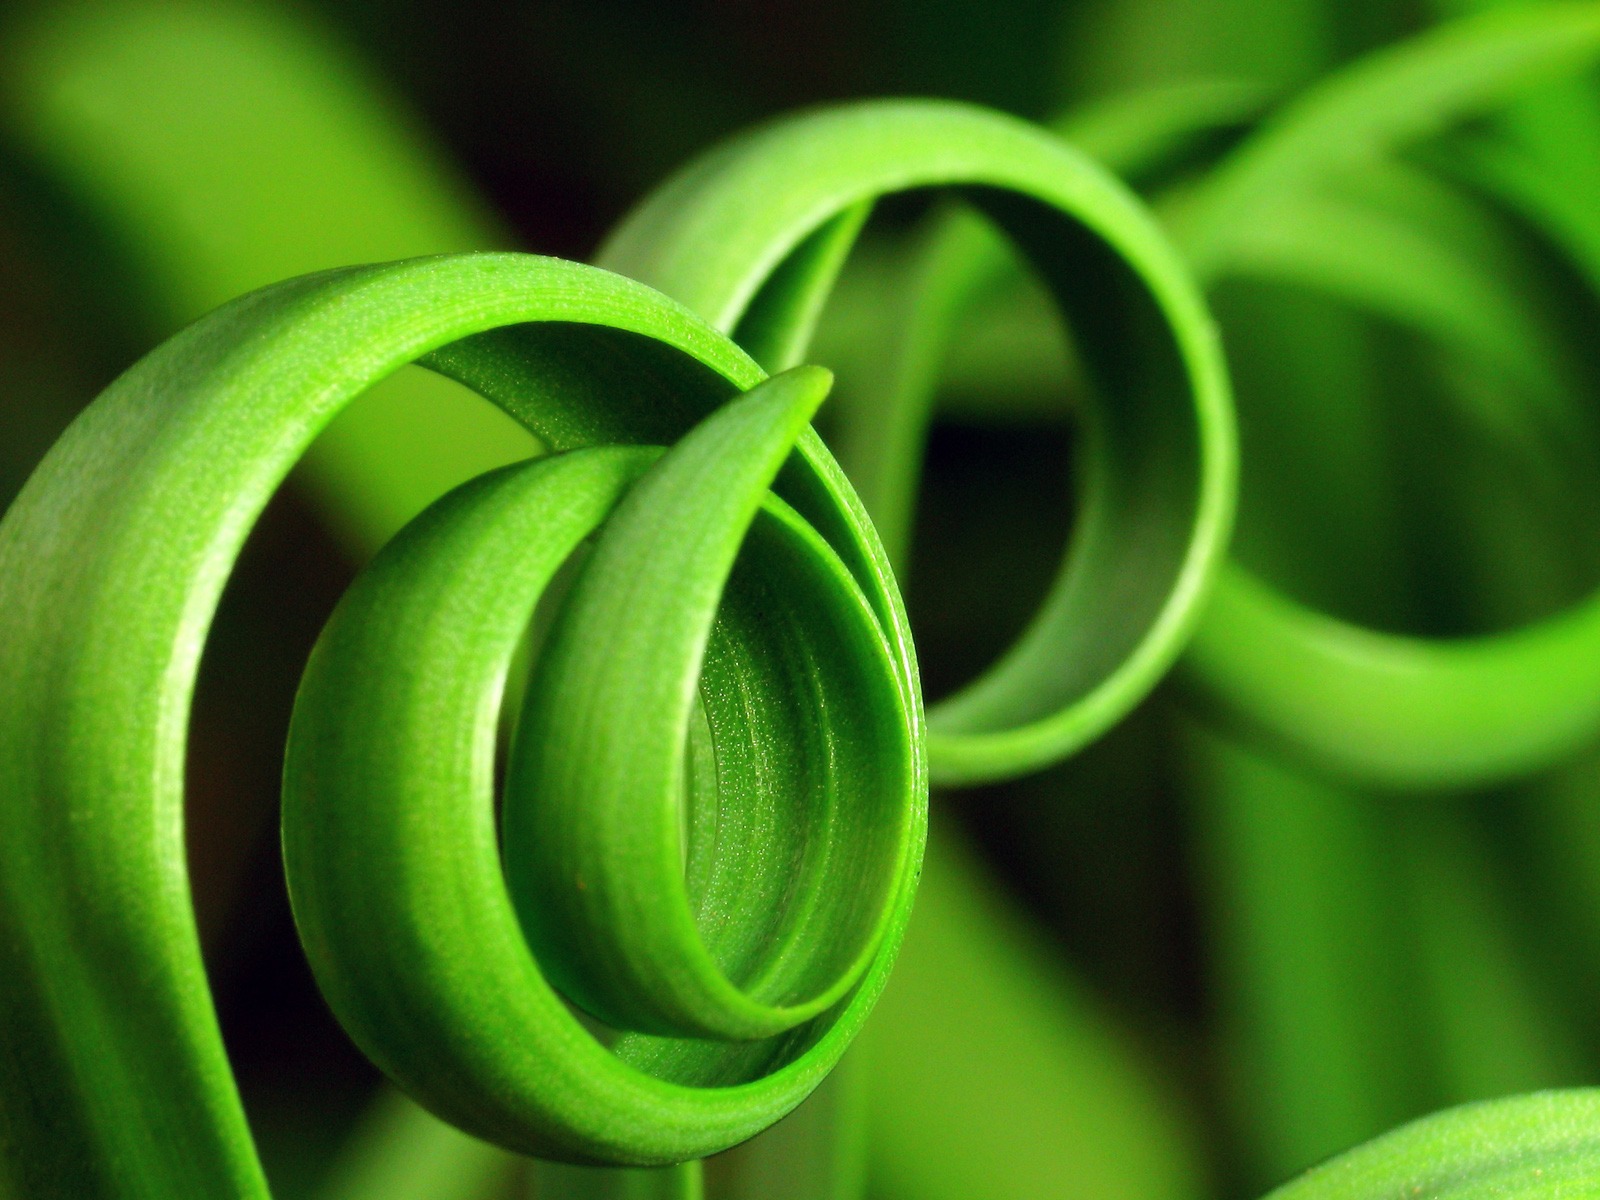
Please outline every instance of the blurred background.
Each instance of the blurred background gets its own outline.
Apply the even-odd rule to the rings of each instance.
[[[1447,1103],[1596,1079],[1600,1050],[1592,986],[1600,972],[1600,776],[1586,759],[1492,791],[1399,796],[1342,782],[1227,729],[1169,683],[1110,735],[1067,764],[1009,785],[938,794],[928,880],[901,968],[844,1081],[865,1132],[848,1165],[881,1200],[997,1197],[1172,1200],[1255,1195],[1316,1160]],[[512,247],[584,260],[646,190],[717,139],[797,106],[899,93],[960,98],[1048,123],[1169,85],[1222,86],[1229,111],[1141,190],[1176,197],[1276,107],[1371,55],[1480,5],[1338,0],[543,0],[522,4],[416,0],[95,0],[6,4],[0,10],[0,505],[7,503],[70,418],[124,367],[186,321],[244,290],[322,266],[473,248]],[[1449,401],[1486,382],[1480,365],[1313,287],[1257,277],[1213,292],[1239,394],[1246,466],[1238,554],[1296,597],[1384,629],[1437,636],[1498,630],[1560,609],[1600,580],[1585,485],[1521,462]],[[390,413],[449,407],[451,437],[408,438],[376,410],[341,419],[264,517],[228,590],[206,657],[191,731],[189,837],[195,898],[225,1033],[278,1195],[312,1196],[379,1095],[379,1079],[327,1013],[302,959],[285,899],[275,822],[281,750],[298,675],[324,618],[372,547],[447,485],[530,449],[504,419],[414,367],[389,388]],[[1043,596],[1071,530],[1074,377],[1071,338],[1018,273],[1016,286],[959,330],[943,376],[903,578],[930,700],[953,691],[1011,643]],[[840,407],[870,403],[872,350],[931,202],[916,196],[882,206],[841,286],[813,357],[840,370]],[[1594,293],[1582,270],[1523,221],[1496,231],[1516,257],[1519,293],[1573,396],[1592,397]],[[805,1194],[793,1178],[765,1195]]]

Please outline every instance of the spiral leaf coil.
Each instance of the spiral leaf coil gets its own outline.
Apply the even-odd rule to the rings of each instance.
[[[298,701],[286,772],[285,847],[295,913],[323,989],[359,1043],[418,1099],[478,1135],[541,1156],[650,1166],[705,1156],[755,1133],[810,1091],[874,998],[908,907],[925,817],[912,736],[914,704],[867,598],[838,557],[801,517],[765,489],[828,386],[820,368],[795,368],[720,409],[663,456],[635,446],[577,450],[485,476],[446,497],[395,540],[341,604],[314,656]],[[543,649],[511,755],[503,820],[507,879],[502,882],[492,792],[498,698],[529,611],[562,562],[605,522]],[[607,1048],[587,1035],[550,987],[628,1031]],[[682,746],[691,747],[687,846],[679,831]],[[718,612],[719,592],[748,525],[749,541]]]
[[[636,209],[601,250],[600,263],[661,288],[749,347],[782,347],[781,367],[802,350],[864,207],[887,193],[938,187],[953,190],[996,224],[1030,260],[1080,343],[1094,385],[1079,462],[1081,511],[1056,581],[1030,626],[988,672],[929,712],[929,756],[936,782],[968,784],[1023,774],[1058,761],[1108,729],[1147,693],[1177,655],[1199,613],[1230,530],[1236,469],[1232,411],[1215,329],[1186,272],[1140,206],[1102,168],[1041,129],[969,106],[935,101],[900,101],[842,107],[794,117],[720,146],[670,180]],[[920,438],[890,436],[891,452],[920,455]]]
[[[324,273],[257,292],[212,314],[141,361],[72,427],[5,519],[0,545],[8,601],[5,639],[5,969],[11,1045],[2,1129],[18,1187],[42,1193],[264,1195],[264,1186],[216,1029],[184,884],[180,811],[184,729],[194,671],[217,595],[255,514],[318,428],[364,386],[405,362],[426,358],[475,385],[567,454],[491,477],[447,501],[373,570],[380,580],[436,530],[500,503],[536,526],[554,566],[638,477],[657,500],[699,498],[687,564],[654,501],[639,499],[630,537],[656,554],[610,572],[628,586],[665,571],[677,620],[676,675],[649,685],[692,697],[699,651],[725,694],[704,705],[714,771],[693,770],[692,793],[717,798],[725,852],[689,851],[709,934],[698,976],[750,991],[733,1035],[773,1034],[704,1058],[700,1041],[625,1034],[607,1053],[558,1005],[522,950],[519,1001],[498,1014],[478,980],[468,990],[471,1012],[432,1042],[411,1041],[393,996],[370,982],[354,1029],[404,1080],[464,1124],[510,1144],[568,1158],[645,1163],[692,1158],[749,1136],[800,1101],[844,1049],[882,985],[909,906],[925,820],[925,773],[915,667],[893,583],[858,504],[806,422],[828,386],[823,371],[792,372],[726,409],[654,468],[646,445],[672,443],[703,414],[762,380],[760,370],[730,342],[651,290],[589,267],[490,253]],[[467,919],[442,981],[391,957],[415,987],[460,984],[470,948],[490,939],[453,890],[422,920],[415,905],[452,865],[441,852],[446,825],[412,827],[416,851],[437,864],[425,879],[398,876],[392,809],[339,853],[407,886],[403,912],[357,903],[338,912],[344,950],[376,933]],[[340,738],[330,759],[315,697],[331,695],[314,668],[297,728],[289,811],[324,821],[331,762],[362,766],[395,743],[396,724],[360,725],[366,749]],[[531,1009],[549,1025],[544,1048],[585,1059],[589,1074],[550,1071],[504,1085],[511,1036],[484,1041],[485,1012],[510,1021]],[[314,961],[326,965],[320,873],[296,849],[335,845],[295,820],[287,831],[300,914]],[[637,683],[610,643],[557,634],[552,645],[574,647],[530,696],[528,728],[539,728],[539,688],[562,694],[587,654],[615,684]],[[481,740],[453,759],[430,707],[405,760],[406,786],[449,765],[485,770]],[[798,863],[789,892],[745,909],[731,879],[757,855],[770,849]],[[508,643],[456,628],[443,663],[450,682],[469,642],[503,679]],[[793,717],[838,682],[810,724],[737,726],[739,702]],[[752,516],[753,566],[736,568],[728,621],[712,622],[722,578]],[[493,828],[482,805],[451,815],[477,835],[475,868],[493,866]],[[783,653],[774,655],[751,610],[768,603],[785,616]],[[846,869],[876,881],[839,908],[826,885]],[[495,681],[454,715],[482,736]],[[501,633],[527,619],[528,591],[495,609]],[[754,954],[746,921],[767,922],[780,951]],[[867,755],[873,770],[843,784],[826,769]],[[818,633],[797,636],[800,600],[828,616]],[[657,821],[653,850],[671,856],[677,829]],[[643,1131],[614,1091],[651,1106]],[[695,929],[680,881],[675,934]],[[772,769],[800,755],[809,773],[793,779]],[[605,536],[594,551],[598,579],[616,541]],[[345,687],[391,693],[359,670]],[[757,812],[741,816],[731,798],[743,784]],[[318,663],[339,659],[341,619]],[[508,499],[520,489],[535,494],[533,515]],[[606,755],[604,730],[594,727],[588,753]],[[536,781],[562,764],[522,766]],[[501,1086],[479,1090],[474,1063]],[[706,569],[690,590],[676,572]],[[412,697],[399,674],[392,702]],[[658,785],[659,817],[673,798]]]
[[[1550,375],[1541,340],[1497,294],[1496,264],[1458,230],[1450,198],[1382,160],[1421,138],[1496,108],[1541,80],[1574,73],[1600,58],[1600,8],[1588,2],[1486,12],[1400,45],[1313,89],[1268,122],[1207,180],[1178,235],[1207,283],[1240,276],[1286,280],[1335,296],[1466,355],[1474,370],[1494,380],[1506,410],[1494,424],[1498,441],[1538,447],[1548,477],[1589,475],[1597,431],[1591,418]],[[1298,602],[1231,563],[1190,649],[1190,675],[1233,717],[1326,769],[1363,784],[1408,789],[1491,784],[1528,776],[1593,741],[1600,727],[1600,596],[1591,595],[1549,617],[1503,633],[1454,639],[1412,637],[1364,627]]]
[[[790,1109],[825,1075],[872,1007],[905,924],[925,827],[926,745],[910,639],[886,559],[855,495],[806,423],[827,389],[826,372],[801,368],[770,380],[729,340],[648,288],[591,268],[524,256],[467,255],[321,273],[256,292],[208,316],[133,367],[69,431],[5,519],[0,548],[9,612],[0,672],[13,702],[1,741],[8,794],[6,944],[15,1030],[26,1030],[0,1120],[20,1185],[93,1194],[264,1194],[201,971],[181,865],[181,771],[186,710],[211,610],[255,514],[322,426],[361,389],[414,360],[476,388],[558,453],[474,481],[429,510],[379,558],[332,620],[301,689],[286,775],[285,843],[295,911],[320,982],[357,1041],[415,1096],[462,1127],[513,1148],[572,1161],[648,1165],[691,1160],[746,1138]],[[1145,665],[1117,686],[1125,707],[1170,658],[1223,538],[1230,489],[1225,386],[1203,315],[1153,229],[1097,169],[1022,125],[957,105],[876,105],[799,121],[779,143],[846,168],[832,181],[796,171],[779,144],[756,144],[744,162],[773,162],[811,211],[759,227],[743,335],[780,360],[799,356],[830,281],[879,190],[956,182],[980,185],[1081,308],[1108,286],[1153,354],[1154,377],[1127,385],[1099,485],[1106,503],[1126,484],[1117,452],[1185,466],[1151,533],[1148,628],[1129,631]],[[492,799],[496,713],[520,631],[555,570],[600,526],[532,675],[509,761],[501,880]],[[1175,369],[1191,407],[1153,459],[1137,445]],[[613,1026],[606,1045],[584,1029],[559,996]],[[1091,554],[1089,574],[1119,570],[1109,541]]]
[[[1484,20],[1374,69],[1266,128],[1177,215],[1186,266],[1139,204],[1100,168],[1044,131],[965,105],[912,101],[849,106],[778,122],[719,148],[667,183],[623,224],[594,268],[518,254],[453,255],[308,275],[247,295],[206,317],[132,367],[67,433],[0,524],[0,1014],[0,1191],[94,1197],[268,1195],[212,1011],[187,894],[182,835],[183,742],[195,672],[220,591],[257,514],[320,430],[363,389],[413,361],[470,386],[533,432],[553,453],[478,477],[437,501],[391,542],[341,602],[306,670],[286,761],[284,842],[294,913],[319,984],[352,1038],[413,1097],[458,1127],[510,1149],[567,1162],[656,1166],[696,1160],[747,1139],[795,1108],[839,1060],[882,991],[908,919],[926,834],[928,782],[982,783],[1051,765],[1105,731],[1145,696],[1199,631],[1190,671],[1246,719],[1354,777],[1402,784],[1480,781],[1539,767],[1593,733],[1592,603],[1524,633],[1442,649],[1351,629],[1294,606],[1223,562],[1236,490],[1232,414],[1218,338],[1196,284],[1234,272],[1294,273],[1462,346],[1485,311],[1515,322],[1516,308],[1456,245],[1422,241],[1384,204],[1312,194],[1320,173],[1484,106],[1528,78],[1592,59],[1600,40],[1594,5],[1562,5],[1543,17]],[[802,362],[835,279],[878,197],[925,187],[954,190],[1018,244],[1077,335],[1087,385],[1080,521],[1037,619],[989,673],[924,717],[912,640],[886,550],[842,469],[809,426],[832,377]],[[1418,1188],[1465,1196],[1548,1172],[1577,1187],[1593,1183],[1592,1094],[1573,1091],[1437,1115],[1314,1172],[1276,1194],[1334,1199]],[[890,449],[915,458],[931,402],[932,361],[987,269],[955,226],[935,251]],[[1330,222],[1457,272],[1472,303],[1402,286],[1405,256],[1370,256],[1378,281],[1330,278],[1309,252]],[[1225,90],[1190,121],[1157,105],[1122,135],[1132,161],[1157,141],[1246,120],[1255,97]],[[506,754],[503,810],[495,810],[500,731],[517,648],[541,602],[552,610]],[[910,460],[863,469],[899,549],[916,469]],[[1297,206],[1306,240],[1278,260],[1251,235],[1266,203]],[[1538,356],[1488,345],[1481,356],[1537,397],[1557,390]],[[1481,699],[1528,671],[1515,721]],[[1375,112],[1401,83],[1416,103]],[[1355,134],[1325,163],[1328,129]]]

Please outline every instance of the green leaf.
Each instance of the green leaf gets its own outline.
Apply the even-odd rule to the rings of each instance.
[[[1542,1200],[1546,1197],[1590,1194],[1600,1183],[1600,1090],[1583,1090],[1545,1092],[1460,1107],[1420,1119],[1333,1159],[1271,1193],[1268,1200],[1386,1200],[1390,1197],[1416,1197],[1422,1200]]]
[[[599,443],[671,443],[709,411],[761,380],[760,369],[723,337],[650,289],[589,267],[519,255],[468,255],[322,273],[252,294],[214,313],[134,366],[71,427],[0,524],[0,793],[0,975],[5,976],[9,1054],[0,1063],[0,1134],[14,1184],[29,1194],[262,1196],[266,1193],[216,1027],[185,887],[181,814],[184,729],[198,656],[222,585],[255,516],[316,432],[369,383],[420,357],[472,383],[552,445],[576,449]],[[582,1098],[585,1075],[551,1076],[516,1032],[484,1041],[484,1013],[514,1018],[472,990],[463,1020],[431,1043],[406,1043],[419,1088],[437,1109],[465,1096],[462,1124],[527,1147],[556,1130],[570,1155],[677,1162],[744,1138],[797,1103],[840,1055],[882,987],[909,900],[910,874],[865,980],[810,1036],[733,1045],[721,1075],[698,1086],[654,1078],[610,1055],[541,987],[502,890],[500,935],[515,942],[519,1002],[551,1017],[555,1041],[592,1064],[592,1075],[649,1100],[648,1120]],[[860,509],[814,433],[803,431],[777,490],[843,563],[891,654],[885,703],[900,706],[908,745],[922,745],[915,670],[892,582]],[[409,832],[436,882],[456,864],[430,828],[395,828],[392,820],[360,827],[371,853],[325,833],[317,843],[383,869]],[[552,459],[530,477],[593,470],[614,481],[645,453],[625,447]],[[481,887],[502,887],[486,805],[461,812]],[[493,758],[438,737],[436,724],[415,734],[422,760],[440,771],[463,762],[485,779]],[[925,774],[914,753],[904,791],[915,805],[907,832],[915,862]],[[507,948],[469,921],[450,950]],[[483,729],[485,696],[479,691],[453,717]],[[405,914],[355,907],[345,917],[405,923]],[[467,920],[463,895],[423,921]],[[394,747],[394,729],[363,725],[376,747]],[[478,1066],[501,1083],[482,1090]],[[385,1027],[405,1044],[403,1020]],[[405,700],[400,685],[373,693]]]
[[[1079,526],[1052,591],[1028,630],[986,675],[930,711],[930,761],[940,782],[971,783],[1025,773],[1070,753],[1120,719],[1162,676],[1185,641],[1227,538],[1235,470],[1231,409],[1213,328],[1186,274],[1134,198],[1091,162],[1039,129],[964,105],[902,100],[826,110],[777,123],[715,148],[658,189],[613,233],[598,261],[660,288],[734,336],[751,307],[782,310],[769,289],[797,285],[786,264],[828,223],[887,193],[930,187],[955,188],[1006,232],[1041,274],[1073,328],[1098,399],[1088,422]],[[921,440],[897,413],[886,416],[896,453],[915,453]]]

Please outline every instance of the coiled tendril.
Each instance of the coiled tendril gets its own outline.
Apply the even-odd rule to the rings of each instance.
[[[1304,288],[1417,335],[1473,385],[1450,397],[1455,416],[1542,486],[1541,499],[1582,533],[1593,530],[1593,387],[1561,352],[1559,329],[1522,291],[1527,279],[1496,221],[1510,209],[1594,287],[1593,197],[1558,170],[1565,125],[1544,129],[1543,157],[1488,140],[1432,147],[1439,161],[1401,157],[1416,141],[1495,111],[1520,94],[1593,63],[1600,50],[1600,5],[1551,3],[1474,17],[1386,50],[1333,75],[1251,129],[1250,92],[1196,83],[1156,90],[1075,118],[1071,133],[1121,171],[1153,182],[1191,171],[1164,199],[1181,248],[1204,285],[1245,277]],[[1320,612],[1235,563],[1224,568],[1186,655],[1205,713],[1262,743],[1229,748],[1200,784],[1202,805],[1227,806],[1216,837],[1240,877],[1217,889],[1238,944],[1221,943],[1222,976],[1247,960],[1243,1024],[1258,1026],[1240,1053],[1248,1105],[1279,1177],[1392,1121],[1393,1031],[1416,1029],[1391,1013],[1382,969],[1339,962],[1348,947],[1381,937],[1395,957],[1418,952],[1395,935],[1390,912],[1369,921],[1351,899],[1376,890],[1366,843],[1369,800],[1332,790],[1349,784],[1434,791],[1508,781],[1559,765],[1595,740],[1600,606],[1594,592],[1508,632],[1445,639],[1395,634]],[[1593,1089],[1570,1089],[1444,1111],[1390,1133],[1289,1183],[1274,1196],[1541,1195],[1592,1190],[1599,1175]],[[910,331],[896,331],[886,399],[899,436],[916,443],[935,399],[935,371],[959,322],[987,303],[1012,270],[1005,256],[961,215],[941,215],[897,276],[919,285]],[[1293,467],[1273,463],[1271,428],[1248,459],[1270,482],[1320,456],[1333,464],[1319,483],[1360,493],[1338,474],[1352,459],[1329,432],[1360,421],[1347,379],[1322,392],[1271,395]],[[897,544],[907,488],[904,445],[864,438],[867,463],[841,449],[888,544]],[[1341,560],[1287,496],[1266,487],[1267,508],[1299,558]],[[1283,352],[1314,380],[1325,342],[1274,344],[1268,322],[1266,354]],[[1481,918],[1471,874],[1444,873],[1455,913]],[[1485,1083],[1458,1066],[1482,1048],[1439,1055],[1479,1094],[1532,1084]],[[1497,577],[1517,574],[1501,543],[1486,538],[1482,558]],[[1462,497],[1482,488],[1470,469],[1439,447]],[[1420,842],[1405,870],[1432,871],[1449,850]],[[1446,984],[1479,1003],[1499,985],[1460,975]],[[1425,931],[1450,959],[1486,957],[1434,929]],[[1570,114],[1541,93],[1528,121]],[[1217,132],[1208,149],[1221,160],[1196,174],[1195,149]],[[1593,94],[1554,98],[1588,103],[1577,115],[1593,118]],[[1592,536],[1578,537],[1580,561],[1591,562]],[[1229,329],[1247,345],[1260,330]],[[1274,383],[1298,377],[1279,362]],[[1325,838],[1326,857],[1305,849]]]
[[[180,811],[185,712],[206,624],[250,521],[317,429],[373,379],[447,345],[450,364],[566,453],[485,477],[442,500],[383,553],[340,608],[315,656],[297,712],[288,776],[286,839],[296,912],[322,983],[357,1039],[418,1097],[472,1131],[547,1156],[642,1163],[694,1158],[750,1136],[800,1101],[840,1055],[880,990],[909,907],[925,821],[925,774],[914,665],[894,589],[854,497],[806,424],[828,382],[815,367],[769,381],[729,342],[651,290],[588,267],[524,256],[480,254],[334,272],[281,284],[222,308],[144,359],[87,411],[41,468],[0,532],[5,581],[6,963],[14,1045],[5,1130],[20,1186],[64,1194],[262,1194],[263,1186],[216,1031],[183,883]],[[510,881],[544,970],[602,1016],[639,1029],[605,1050],[556,999],[528,952],[500,875],[490,794],[498,697],[516,641],[548,576],[614,508],[540,658],[512,758],[505,820]],[[693,818],[686,840],[677,827],[681,783]],[[743,386],[753,391],[677,438]]]
[[[765,490],[828,385],[820,368],[796,368],[721,409],[660,458],[644,447],[590,448],[501,470],[449,495],[394,541],[343,602],[312,660],[297,708],[286,775],[285,839],[292,900],[318,978],[347,1028],[394,1077],[460,1127],[543,1156],[650,1164],[700,1157],[747,1137],[801,1099],[843,1047],[834,1025],[852,1026],[875,996],[885,934],[903,924],[925,819],[913,738],[915,704],[877,614],[842,560],[800,515]],[[513,747],[504,811],[504,882],[491,802],[498,698],[531,605],[563,561],[602,522],[606,522],[543,650]],[[607,1048],[583,1032],[550,985],[628,1034]],[[747,527],[749,539],[718,613],[719,595]],[[692,795],[684,837],[680,791]]]
[[[804,1098],[861,1026],[889,971],[915,885],[928,772],[955,783],[1024,772],[1067,754],[1126,713],[1179,652],[1225,541],[1233,489],[1231,424],[1215,336],[1187,275],[1135,203],[1070,151],[1026,126],[958,105],[864,105],[778,124],[715,151],[664,188],[611,241],[603,261],[677,298],[595,269],[510,254],[442,258],[308,276],[240,299],[163,346],[116,383],[57,447],[0,527],[0,1099],[0,1189],[31,1195],[263,1196],[266,1191],[218,1036],[189,908],[180,828],[184,727],[205,628],[248,527],[293,462],[344,402],[404,362],[421,361],[478,389],[562,453],[487,475],[446,496],[392,543],[346,597],[314,655],[297,710],[287,773],[285,838],[295,912],[321,984],[355,1039],[411,1093],[457,1124],[510,1147],[582,1161],[660,1164],[707,1154],[757,1131]],[[1018,242],[1074,324],[1090,383],[1080,529],[1041,616],[991,673],[922,722],[914,656],[886,557],[851,488],[807,425],[828,377],[797,364],[838,267],[877,195],[933,185],[956,188]],[[1595,601],[1514,635],[1440,647],[1329,621],[1231,570],[1198,633],[1193,673],[1227,708],[1340,773],[1390,784],[1482,781],[1530,771],[1593,734]],[[1380,237],[1386,205],[1316,194],[1311,177],[1406,140],[1600,46],[1600,7],[1571,3],[1460,27],[1413,55],[1403,51],[1277,117],[1192,199],[1184,245],[1204,278],[1255,274],[1310,283],[1453,345],[1472,324],[1401,285],[1430,278]],[[1287,1185],[1281,1196],[1452,1195],[1593,1183],[1595,1095],[1576,1091],[1455,1110],[1396,1131]],[[909,443],[931,395],[930,364],[984,269],[959,229],[937,246],[904,375]],[[594,537],[542,651],[511,750],[502,827],[491,798],[501,694],[528,615],[562,564]],[[1545,383],[1490,343],[1467,349],[1538,391]],[[604,1043],[569,1012],[563,996],[623,1033]],[[1174,129],[1240,120],[1228,97],[1212,117],[1186,112]],[[1352,282],[1350,244],[1369,249],[1367,292]],[[1365,242],[1327,238],[1360,217]]]
[[[1229,532],[1236,484],[1232,409],[1214,327],[1183,267],[1142,208],[1107,175],[1065,144],[1032,126],[956,103],[904,101],[842,107],[780,122],[719,147],[687,168],[638,208],[602,249],[601,263],[659,287],[728,332],[772,370],[799,361],[842,258],[873,201],[885,193],[940,186],[953,189],[1013,241],[1049,291],[1077,338],[1089,391],[1082,415],[1077,526],[1050,592],[1018,641],[984,675],[929,710],[929,754],[934,779],[956,785],[1019,775],[1059,760],[1105,731],[1143,698],[1179,652],[1196,618]],[[890,428],[886,455],[918,453],[917,434]]]
[[[482,477],[445,497],[389,546],[343,601],[313,657],[297,708],[287,768],[285,840],[294,909],[320,983],[357,1042],[412,1094],[459,1126],[512,1148],[579,1161],[650,1164],[697,1158],[751,1136],[797,1104],[843,1053],[883,986],[910,907],[926,819],[927,755],[950,780],[1018,773],[1069,752],[1133,705],[1176,655],[1225,540],[1232,493],[1232,432],[1220,357],[1204,310],[1169,248],[1125,191],[1080,156],[1030,126],[958,105],[901,102],[812,114],[727,147],[664,188],[613,241],[605,259],[667,289],[713,324],[641,283],[590,267],[514,254],[449,256],[309,275],[243,297],[198,322],[132,367],[73,425],[0,525],[0,960],[8,1034],[0,1132],[15,1185],[27,1194],[261,1196],[266,1190],[215,1024],[188,900],[181,823],[185,723],[199,657],[219,593],[256,514],[319,430],[356,394],[405,363],[419,362],[475,388],[559,453]],[[1034,627],[988,678],[941,710],[938,738],[925,736],[911,640],[887,560],[854,492],[807,423],[829,386],[825,371],[801,367],[770,379],[719,325],[774,369],[796,362],[835,273],[873,199],[887,190],[957,186],[1019,242],[1080,330],[1101,394],[1086,419],[1085,515],[1056,587]],[[518,638],[555,571],[595,533],[535,666],[508,764],[501,846],[491,798],[499,703]],[[563,996],[621,1032],[605,1046],[561,1002]]]

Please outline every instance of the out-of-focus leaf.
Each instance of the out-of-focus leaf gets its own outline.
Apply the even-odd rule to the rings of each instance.
[[[242,1],[87,0],[80,4],[29,7],[6,22],[0,36],[0,120],[10,137],[123,244],[151,304],[150,328],[163,335],[245,291],[300,273],[343,265],[505,245],[506,236],[444,165],[381,86],[330,43],[331,35],[275,5]],[[354,550],[382,541],[441,492],[474,474],[534,452],[538,444],[497,411],[432,373],[409,367],[354,406],[321,438],[307,462],[307,475],[332,523]]]

